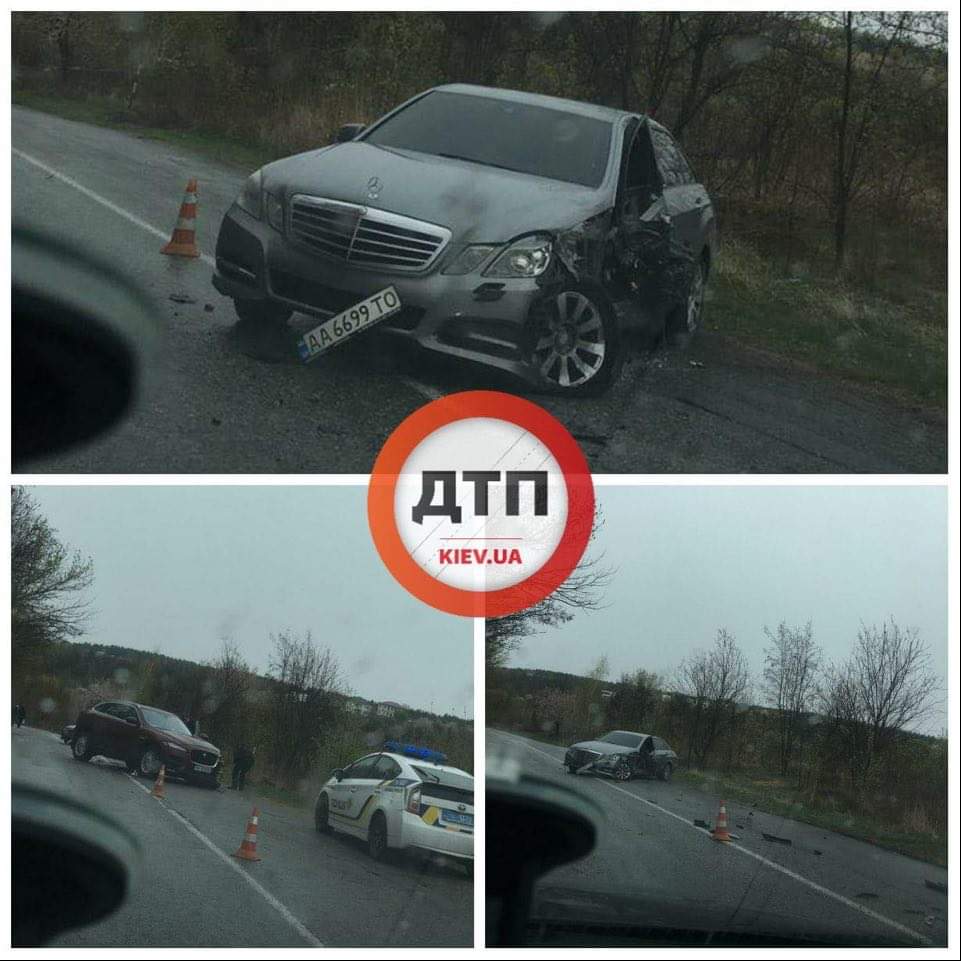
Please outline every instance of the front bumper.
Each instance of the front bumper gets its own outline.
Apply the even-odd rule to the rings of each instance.
[[[545,290],[536,279],[490,279],[475,273],[463,276],[445,275],[441,271],[461,247],[453,242],[433,267],[421,274],[402,273],[358,267],[310,251],[235,205],[224,216],[217,241],[214,286],[220,293],[233,299],[270,301],[294,310],[324,318],[340,312],[390,285],[395,287],[404,306],[399,313],[378,324],[378,330],[411,341],[430,350],[500,369],[532,381],[537,378],[527,361],[529,332],[528,321],[533,307],[545,296]]]
[[[473,833],[442,826],[439,822],[429,824],[417,815],[404,811],[402,815],[400,836],[398,846],[403,847],[412,847],[455,858],[473,860]]]

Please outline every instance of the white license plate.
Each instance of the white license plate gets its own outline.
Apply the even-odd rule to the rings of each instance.
[[[298,351],[302,360],[308,362],[317,356],[360,332],[369,328],[400,310],[402,305],[394,286],[390,286],[328,319],[304,335],[298,344]]]
[[[194,772],[208,774],[213,772],[214,767],[197,763],[193,763],[193,768]]]

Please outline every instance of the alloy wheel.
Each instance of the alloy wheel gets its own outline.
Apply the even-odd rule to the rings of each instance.
[[[539,336],[533,350],[533,361],[544,378],[555,386],[566,389],[581,387],[596,376],[603,367],[608,349],[601,310],[583,293],[573,289],[558,294],[546,313],[545,321],[538,332]]]
[[[148,777],[156,776],[159,772],[162,762],[158,751],[154,748],[148,748],[141,756],[139,767],[141,775]]]

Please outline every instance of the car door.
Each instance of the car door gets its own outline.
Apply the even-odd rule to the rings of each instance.
[[[648,776],[653,776],[656,772],[656,761],[655,746],[653,737],[647,736],[641,743],[639,750],[639,761],[642,773]]]
[[[371,793],[372,785],[378,783],[373,779],[375,761],[379,755],[369,755],[355,762],[344,771],[344,777],[331,788],[331,799],[330,808],[331,812],[345,829],[352,832],[361,832],[361,820],[363,813],[363,805]]]
[[[115,728],[115,739],[114,744],[115,756],[127,760],[132,759],[139,756],[139,751],[141,735],[141,721],[137,709],[128,704],[117,704],[115,714],[118,722]]]
[[[120,757],[121,729],[124,725],[119,716],[124,705],[114,702],[105,702],[98,706],[93,713],[92,735],[95,746],[96,753],[112,759]]]
[[[652,121],[647,123],[657,168],[661,178],[665,214],[670,217],[675,229],[675,237],[695,256],[699,256],[706,243],[704,220],[710,206],[710,200],[703,185],[698,183],[687,161],[673,137],[666,129]]]

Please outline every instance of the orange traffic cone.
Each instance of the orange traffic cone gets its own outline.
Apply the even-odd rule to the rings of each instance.
[[[154,785],[151,791],[153,797],[162,799],[165,798],[165,766],[161,765],[159,772]]]
[[[251,861],[259,861],[262,859],[256,854],[257,832],[259,814],[255,805],[247,822],[245,833],[240,848],[235,852],[233,856],[239,859]]]
[[[195,178],[191,178],[188,182],[181,206],[178,220],[169,243],[162,249],[162,253],[168,255],[199,258],[199,251],[196,245],[195,234],[195,226],[197,203],[197,182]]]
[[[717,841],[726,842],[732,841],[732,837],[728,830],[726,806],[724,800],[721,800],[716,824],[711,833],[712,838]]]

